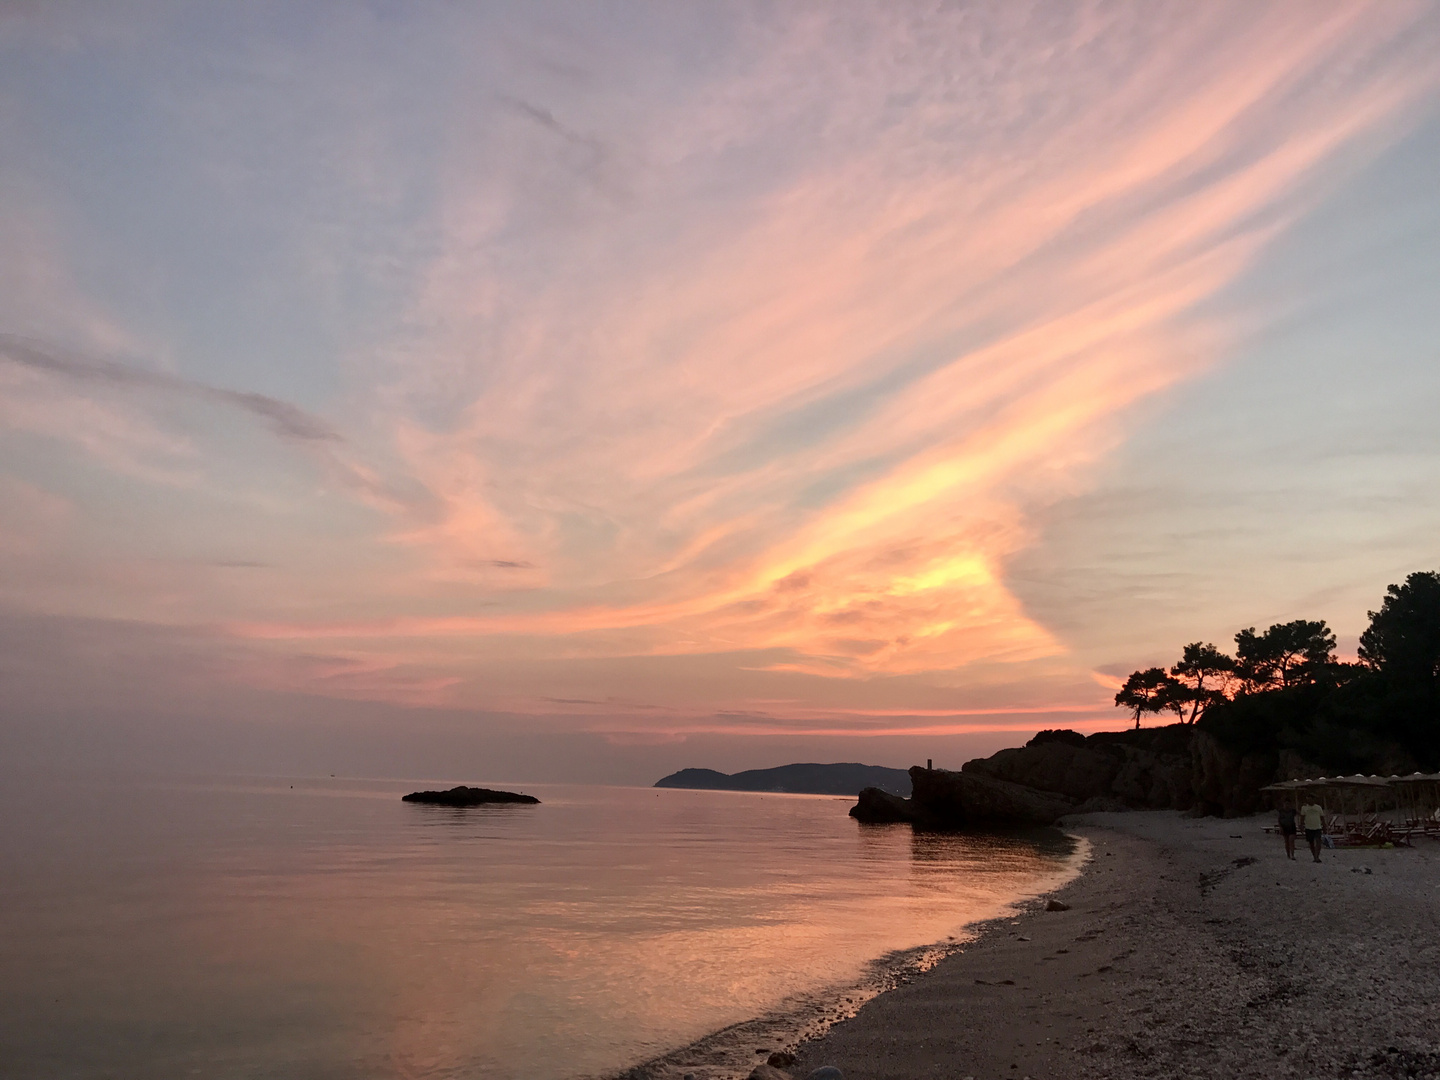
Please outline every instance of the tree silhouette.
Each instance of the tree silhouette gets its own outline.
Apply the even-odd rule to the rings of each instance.
[[[1361,662],[1380,673],[1395,692],[1408,698],[1432,720],[1440,719],[1440,572],[1417,572],[1409,575],[1403,585],[1390,585],[1379,612],[1369,612],[1370,626],[1360,636],[1359,655]]]
[[[1299,619],[1270,625],[1262,634],[1253,626],[1236,633],[1233,659],[1211,643],[1192,641],[1169,669],[1154,667],[1133,672],[1115,695],[1115,704],[1129,711],[1138,730],[1145,714],[1170,712],[1240,755],[1258,755],[1252,763],[1262,770],[1283,751],[1292,751],[1315,768],[1333,773],[1432,771],[1440,767],[1440,571],[1411,572],[1401,584],[1391,584],[1359,642],[1359,663],[1338,663],[1335,635],[1324,621]]]
[[[1254,626],[1236,633],[1236,669],[1248,693],[1254,693],[1272,689],[1285,689],[1302,684],[1315,682],[1324,669],[1335,664],[1335,636],[1324,621],[1295,620],[1288,623],[1274,624],[1262,634],[1257,634]]]
[[[1139,729],[1141,715],[1147,712],[1157,713],[1167,709],[1180,714],[1182,707],[1177,691],[1182,685],[1170,676],[1163,667],[1153,667],[1132,673],[1115,697],[1116,706],[1125,708],[1134,713],[1135,727]]]
[[[1177,684],[1172,696],[1183,709],[1188,706],[1188,718],[1180,712],[1181,718],[1192,725],[1204,709],[1216,701],[1225,699],[1236,678],[1236,661],[1210,643],[1193,642],[1184,647],[1182,659],[1170,668],[1170,674]]]

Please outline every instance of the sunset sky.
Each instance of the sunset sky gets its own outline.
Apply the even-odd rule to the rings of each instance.
[[[1440,7],[1428,2],[1154,3],[66,3],[0,4],[0,754],[43,763],[646,782],[680,765],[740,768],[803,760],[959,763],[1048,727],[1116,727],[1116,676],[1177,657],[1183,643],[1299,617],[1328,619],[1348,653],[1388,584],[1440,561]]]

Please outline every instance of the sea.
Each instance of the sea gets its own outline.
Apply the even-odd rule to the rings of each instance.
[[[573,1080],[616,1076],[642,1063],[704,1059],[706,1076],[745,1075],[760,1057],[853,1013],[865,1000],[964,945],[970,924],[999,917],[1075,875],[1082,852],[1060,831],[975,835],[915,832],[908,826],[863,826],[846,815],[854,799],[822,796],[487,782],[537,796],[541,805],[458,809],[403,803],[402,793],[458,781],[324,778],[91,778],[7,780],[0,800],[0,1074],[31,1080],[213,1078]]]

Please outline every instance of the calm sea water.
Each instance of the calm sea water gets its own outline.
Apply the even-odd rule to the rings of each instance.
[[[531,786],[543,805],[456,810],[403,804],[397,796],[433,781],[231,780],[200,782],[116,781],[6,782],[0,803],[0,1073],[26,1078],[517,1078],[555,1080],[610,1074],[750,1017],[768,1014],[778,1039],[789,1021],[814,1025],[882,983],[886,967],[934,954],[912,952],[1071,876],[1075,853],[1059,833],[999,839],[915,834],[907,827],[861,827],[847,817],[849,799],[577,786]],[[753,1061],[755,1034],[737,1035],[737,1070]]]

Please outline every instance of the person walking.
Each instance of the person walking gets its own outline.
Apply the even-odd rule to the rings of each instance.
[[[1324,820],[1324,812],[1322,807],[1314,802],[1310,802],[1300,807],[1299,813],[1301,817],[1307,841],[1310,847],[1315,863],[1321,862],[1320,853]]]
[[[1278,818],[1279,828],[1284,841],[1287,856],[1291,861],[1296,858],[1295,852],[1297,831],[1297,810],[1293,807],[1281,807],[1278,812]]]

